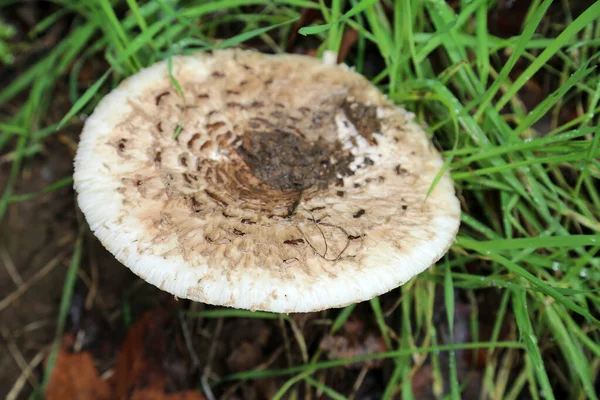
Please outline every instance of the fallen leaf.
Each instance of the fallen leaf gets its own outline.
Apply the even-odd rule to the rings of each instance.
[[[46,391],[46,400],[62,400],[66,399],[79,400],[107,400],[112,399],[110,385],[99,377],[91,356],[88,352],[73,353],[69,351],[66,344],[73,341],[72,335],[66,334],[56,360]]]
[[[168,308],[163,308],[153,311],[147,312],[131,326],[121,346],[120,354],[117,359],[114,376],[112,381],[115,388],[115,398],[137,400],[147,399],[152,400],[205,400],[204,396],[198,392],[189,390],[177,393],[166,394],[167,376],[165,369],[165,360],[167,356],[168,337],[166,333],[173,322],[172,314]]]
[[[164,363],[167,352],[168,341],[167,328],[172,322],[172,315],[166,308],[145,314],[131,326],[122,344],[113,375],[108,381],[103,381],[100,377],[89,352],[74,353],[69,350],[75,341],[72,334],[65,334],[46,392],[46,400],[111,400],[115,399],[140,400],[206,400],[200,392],[189,390],[166,394],[168,379]]]
[[[161,367],[161,355],[166,351],[167,338],[164,334],[163,327],[170,317],[163,309],[153,312],[147,312],[131,326],[122,344],[115,368],[115,373],[112,381],[115,387],[117,398],[126,400],[136,389],[162,389],[166,380]],[[151,352],[146,352],[146,347],[150,348]]]
[[[188,391],[180,393],[166,394],[161,391],[153,389],[143,389],[135,392],[127,400],[205,400],[204,396],[198,392],[192,391]]]

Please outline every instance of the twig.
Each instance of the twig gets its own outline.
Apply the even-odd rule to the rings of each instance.
[[[12,332],[12,337],[16,339],[24,334],[29,333],[47,326],[52,324],[55,322],[53,318],[47,318],[45,319],[37,320],[29,323],[17,329]]]
[[[6,342],[6,345],[13,358],[15,362],[21,370],[23,372],[27,370],[28,364],[15,342],[7,328],[4,325],[0,331],[3,338]],[[27,378],[32,385],[36,387],[39,383],[35,376],[28,373]]]
[[[9,275],[17,287],[21,286],[24,282],[22,278],[18,272],[16,267],[8,251],[3,244],[0,248],[0,256],[7,271]]]
[[[286,356],[288,367],[291,367],[293,364],[291,354],[291,350],[289,338],[286,328],[285,323],[285,319],[284,321],[283,315],[279,314],[279,321],[282,332],[283,337]]]
[[[211,373],[211,366],[216,352],[217,342],[220,337],[221,332],[223,324],[223,318],[219,318],[217,321],[217,325],[215,329],[213,339],[210,346],[206,363],[201,380],[201,383],[204,393],[209,400],[216,400],[213,394],[209,384],[208,379]]]
[[[58,255],[49,262],[41,269],[30,279],[26,282],[20,286],[14,291],[3,299],[0,303],[0,312],[6,308],[15,301],[26,291],[33,285],[43,278],[53,270],[60,262],[65,255],[64,251]]]
[[[352,392],[348,398],[348,400],[353,400],[355,397],[367,374],[370,368],[366,365],[364,365],[361,370],[353,386]]]
[[[289,318],[288,321],[290,324],[293,333],[299,348],[301,352],[303,362],[306,363],[308,362],[308,353],[305,339],[300,328],[296,324],[292,318]]]
[[[178,317],[180,321],[182,331],[186,347],[191,358],[194,370],[196,370],[200,364],[200,361],[196,351],[195,350],[192,343],[187,322],[183,316],[182,312],[178,312]]]
[[[18,397],[24,386],[26,381],[32,377],[32,372],[44,359],[45,354],[46,350],[41,350],[43,351],[38,352],[22,371],[19,377],[7,395],[6,400],[16,400]]]

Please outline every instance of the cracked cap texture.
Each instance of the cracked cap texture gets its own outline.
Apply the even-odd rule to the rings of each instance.
[[[146,281],[181,298],[230,307],[279,312],[306,312],[338,307],[369,299],[399,286],[437,261],[449,249],[459,227],[460,208],[450,177],[445,174],[425,202],[426,194],[443,162],[412,114],[388,101],[367,79],[343,66],[325,65],[315,58],[293,55],[267,55],[251,51],[226,50],[172,58],[172,73],[182,89],[182,94],[174,87],[164,60],[126,79],[100,102],[91,116],[86,120],[75,160],[74,186],[78,194],[78,203],[96,236],[117,259]]]

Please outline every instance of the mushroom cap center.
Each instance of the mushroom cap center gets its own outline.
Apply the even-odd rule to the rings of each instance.
[[[351,173],[348,166],[354,157],[350,152],[343,150],[342,145],[339,141],[329,143],[319,137],[316,142],[311,142],[304,138],[301,132],[295,133],[279,129],[269,131],[255,131],[245,134],[238,151],[253,175],[271,187],[283,190],[293,189],[299,191],[315,186],[319,188],[325,188],[338,177],[345,176]]]

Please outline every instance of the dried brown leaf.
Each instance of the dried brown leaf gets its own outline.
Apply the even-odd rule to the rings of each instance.
[[[109,384],[100,377],[96,369],[91,355],[87,352],[73,353],[68,350],[65,344],[72,341],[71,334],[66,334],[62,346],[59,350],[55,365],[46,390],[46,400],[62,400],[66,399],[81,400],[108,400],[112,398]]]

